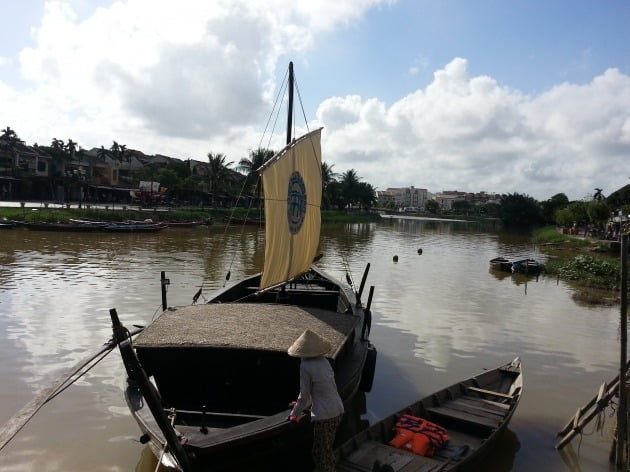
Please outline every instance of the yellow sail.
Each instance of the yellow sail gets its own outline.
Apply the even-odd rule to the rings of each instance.
[[[320,128],[293,142],[276,155],[262,171],[265,205],[265,261],[260,286],[260,290],[279,284],[305,272],[309,269],[318,249],[321,223],[320,207],[322,194]]]

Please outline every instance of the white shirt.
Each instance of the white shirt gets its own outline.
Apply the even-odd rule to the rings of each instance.
[[[334,377],[334,372],[328,360],[323,357],[307,358],[301,360],[300,369],[300,392],[297,401],[290,414],[293,415],[298,415],[312,403],[311,414],[312,421],[319,421],[329,419],[341,415],[344,411],[343,403],[338,393]]]

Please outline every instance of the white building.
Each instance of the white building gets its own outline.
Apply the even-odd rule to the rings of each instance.
[[[394,202],[396,206],[402,208],[407,207],[424,208],[426,202],[428,198],[428,193],[427,189],[423,189],[412,187],[392,188],[388,188],[384,191],[377,191],[378,200],[381,205],[384,205],[388,202]]]

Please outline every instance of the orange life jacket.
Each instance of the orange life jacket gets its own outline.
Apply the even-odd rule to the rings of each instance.
[[[430,457],[439,449],[448,443],[449,439],[446,430],[442,427],[425,419],[405,414],[400,417],[395,426],[396,435],[388,444],[394,447],[409,450],[417,454]]]

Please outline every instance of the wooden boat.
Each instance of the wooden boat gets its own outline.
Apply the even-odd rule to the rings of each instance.
[[[0,220],[0,229],[13,229],[16,225],[13,221],[2,219],[4,220]]]
[[[333,366],[337,386],[342,400],[347,401],[357,392],[371,390],[377,353],[369,340],[371,320],[370,308],[374,287],[370,287],[367,304],[361,299],[369,269],[367,265],[359,286],[344,284],[312,265],[318,251],[321,221],[321,128],[292,141],[290,124],[287,128],[287,145],[260,169],[264,188],[266,220],[275,222],[265,226],[265,259],[261,274],[246,277],[211,296],[207,304],[194,305],[201,292],[197,292],[192,305],[168,308],[163,298],[164,311],[133,341],[119,321],[115,310],[110,310],[115,334],[127,372],[128,380],[125,396],[131,412],[156,456],[181,471],[254,470],[237,464],[246,457],[274,456],[298,449],[308,455],[311,426],[306,420],[297,425],[287,421],[290,403],[299,394],[299,360],[287,355],[287,350],[305,329],[311,329],[326,339],[332,347],[327,356]],[[292,116],[293,67],[289,65],[289,124]]]
[[[166,228],[168,226],[166,225],[151,223],[141,223],[135,222],[131,223],[125,222],[120,223],[114,223],[108,224],[102,228],[103,230],[108,232],[141,233],[153,233],[158,232]]]
[[[516,273],[533,274],[538,274],[541,270],[541,266],[539,262],[530,258],[512,262],[512,271]]]
[[[40,231],[55,231],[78,232],[89,232],[100,231],[104,229],[106,225],[106,223],[101,224],[72,222],[62,223],[64,222],[56,223],[41,222],[39,223],[23,223],[29,230]]]
[[[338,459],[337,470],[345,472],[390,470],[403,472],[420,471],[447,471],[480,470],[478,461],[491,451],[493,443],[502,431],[506,429],[520,401],[523,386],[522,369],[520,359],[516,358],[512,362],[482,373],[438,391],[412,404],[366,429],[342,444],[336,451]],[[395,427],[402,415],[410,415],[428,420],[444,428],[450,440],[430,457],[415,454],[405,447],[401,449],[388,444],[396,436]]]
[[[510,272],[512,271],[512,261],[505,257],[497,257],[490,260],[490,267],[495,270]]]

